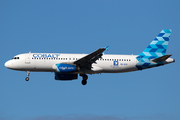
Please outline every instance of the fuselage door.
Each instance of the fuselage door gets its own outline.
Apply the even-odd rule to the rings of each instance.
[[[25,54],[25,62],[26,64],[30,64],[30,52],[29,54]]]

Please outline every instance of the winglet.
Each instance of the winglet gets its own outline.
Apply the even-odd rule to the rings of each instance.
[[[109,46],[108,46],[104,49],[108,50]]]
[[[108,50],[109,46],[105,47],[107,48],[103,48],[106,50]],[[105,50],[103,53],[104,55]]]

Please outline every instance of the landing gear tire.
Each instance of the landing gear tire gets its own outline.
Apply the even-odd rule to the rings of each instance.
[[[27,77],[24,79],[27,81],[29,81],[29,77],[30,73],[31,72],[27,71]]]
[[[86,85],[87,84],[87,80],[82,80],[82,85]]]
[[[25,80],[28,81],[29,81],[29,77],[26,77]]]
[[[86,85],[87,83],[88,76],[86,75],[82,75],[83,79],[81,83],[83,84],[81,85]]]
[[[88,78],[88,76],[86,75],[81,76],[83,77],[83,80],[87,80]]]

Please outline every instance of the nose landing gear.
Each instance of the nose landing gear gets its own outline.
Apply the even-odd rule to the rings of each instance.
[[[27,72],[27,77],[24,79],[27,81],[29,81],[29,76],[30,72],[28,70]]]
[[[88,76],[85,74],[79,76],[82,76],[83,79],[81,83],[83,84],[81,85],[86,85],[87,83]]]

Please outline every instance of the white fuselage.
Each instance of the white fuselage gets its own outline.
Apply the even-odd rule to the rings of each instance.
[[[66,63],[70,64],[79,59],[87,55],[88,54],[70,54],[52,53],[28,53],[24,54],[20,54],[15,56],[14,59],[7,61],[5,64],[6,67],[11,69],[23,71],[51,72],[56,72],[56,64],[61,63]],[[86,70],[86,74],[105,73],[117,73],[134,71],[138,70],[135,65],[138,63],[137,58],[136,60],[137,55],[111,55],[105,54],[107,55],[104,55],[95,62],[97,63],[93,63],[92,66],[91,70]],[[77,72],[75,73],[81,73],[81,71]]]
[[[106,48],[100,48],[97,50],[89,54],[72,54],[50,53],[32,53],[20,54],[16,56],[11,60],[7,61],[5,64],[6,67],[10,69],[23,71],[27,71],[27,76],[25,79],[27,82],[29,79],[29,73],[30,71],[41,72],[54,72],[55,81],[56,80],[73,80],[78,78],[78,74],[83,77],[82,84],[86,86],[88,77],[86,74],[110,73],[117,73],[128,72],[146,69],[163,65],[175,62],[174,58],[170,58],[171,55],[166,55],[166,51],[171,33],[171,29],[163,29],[156,37],[148,46],[144,51],[137,55],[118,55],[108,54],[104,55],[104,51],[108,49],[108,45]]]

